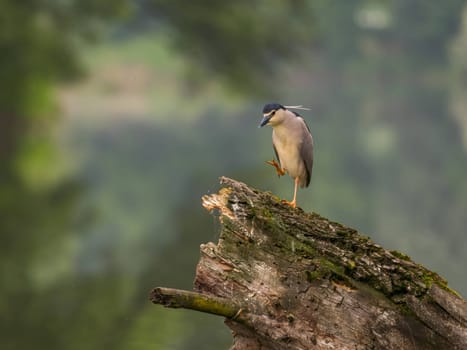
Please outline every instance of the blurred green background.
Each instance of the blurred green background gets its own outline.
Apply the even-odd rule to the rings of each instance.
[[[218,191],[218,176],[226,175],[290,200],[294,183],[288,178],[277,178],[273,169],[263,163],[272,157],[271,128],[257,129],[265,102],[310,105],[311,111],[302,113],[310,126],[315,139],[315,165],[311,188],[298,193],[299,206],[356,228],[389,249],[398,249],[446,278],[452,288],[467,296],[467,66],[467,3],[460,0],[350,0],[256,1],[106,0],[0,0],[0,345],[2,349],[228,349],[232,337],[220,318],[182,310],[166,310],[148,303],[148,293],[155,285],[191,289],[200,243],[217,240],[219,225],[200,205],[201,195]]]

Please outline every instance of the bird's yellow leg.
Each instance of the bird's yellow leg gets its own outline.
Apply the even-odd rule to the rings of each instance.
[[[277,160],[273,159],[269,161],[266,161],[266,163],[275,167],[277,174],[279,177],[285,175],[285,170],[282,168],[280,166],[276,161]]]
[[[295,180],[294,193],[293,200],[289,202],[290,201],[283,200],[282,202],[291,206],[294,208],[296,208],[296,200],[298,185],[299,180],[298,176]]]
[[[296,199],[298,186],[299,178],[297,178],[299,177],[295,178],[294,195],[293,199],[291,203],[291,205],[294,209],[296,206]]]

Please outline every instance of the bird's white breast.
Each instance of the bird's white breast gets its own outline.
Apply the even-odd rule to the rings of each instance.
[[[290,119],[274,127],[272,135],[273,143],[277,151],[281,167],[285,169],[290,176],[294,178],[303,173],[304,169],[304,164],[300,156],[300,151],[302,143],[302,137],[303,129],[298,118]]]

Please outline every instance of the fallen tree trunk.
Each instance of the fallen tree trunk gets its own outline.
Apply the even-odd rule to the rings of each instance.
[[[225,186],[219,193],[203,197],[203,206],[210,211],[218,213],[221,224],[219,244],[209,243],[201,245],[201,258],[197,267],[194,285],[197,293],[158,288],[151,293],[151,301],[170,307],[183,307],[225,316],[227,325],[233,330],[234,342],[231,350],[248,349],[276,350],[287,349],[424,349],[467,349],[467,304],[440,276],[413,262],[404,254],[386,250],[352,229],[326,219],[314,213],[309,214],[281,203],[274,195],[253,189],[242,183],[223,177],[221,181]]]

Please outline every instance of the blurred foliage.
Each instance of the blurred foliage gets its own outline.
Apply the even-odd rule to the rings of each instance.
[[[326,188],[322,188],[323,204],[328,206],[318,211],[325,213],[331,210],[336,218],[372,233],[372,237],[386,246],[408,252],[414,258],[432,269],[439,270],[453,283],[462,280],[463,271],[458,267],[467,264],[465,253],[467,249],[463,232],[467,224],[465,215],[460,213],[467,211],[467,183],[463,175],[467,169],[467,160],[461,142],[458,124],[449,111],[449,44],[458,32],[464,1],[450,1],[441,10],[432,2],[404,1],[379,2],[381,7],[369,6],[367,2],[354,1],[355,21],[340,21],[341,25],[328,32],[322,44],[326,47],[324,59],[314,62],[313,70],[320,72],[312,90],[307,92],[314,100],[314,112],[326,118],[327,128],[346,130],[339,137],[325,138],[333,131],[320,129],[316,134],[325,136],[318,139],[317,153],[322,148],[330,153],[323,155],[331,168],[322,170],[331,177],[329,184],[340,184],[346,188],[339,191],[344,196],[332,199],[325,195]],[[347,56],[333,47],[343,48],[338,42],[352,32]],[[317,2],[319,9],[313,8],[317,14],[329,9],[339,9],[328,2]],[[364,15],[378,17],[380,22],[358,20]],[[411,227],[410,236],[403,234]],[[318,33],[324,28],[318,25]],[[335,208],[341,208],[341,212],[335,212]]]
[[[278,64],[281,58],[291,60],[312,43],[313,22],[309,20],[311,13],[310,2],[302,0],[296,1],[266,0],[221,2],[214,0],[204,0],[187,2],[182,0],[147,0],[146,6],[164,25],[177,50],[188,56],[199,65],[193,68],[204,68],[192,71],[199,78],[205,75],[224,79],[236,88],[257,95],[261,93],[270,93],[275,90],[270,86],[276,83]]]
[[[461,131],[463,137],[464,149],[467,150],[467,60],[465,59],[467,56],[467,6],[462,13],[462,27],[459,33],[450,45],[451,89],[450,109],[455,117]]]
[[[39,174],[39,166],[33,165],[42,162],[53,162],[56,157],[50,143],[50,133],[57,112],[54,97],[54,87],[57,82],[77,77],[80,71],[78,52],[78,43],[83,40],[89,40],[98,33],[99,24],[106,18],[122,15],[125,11],[126,0],[111,1],[107,0],[89,1],[56,1],[30,0],[18,2],[10,0],[2,0],[0,4],[0,75],[1,88],[0,93],[0,159],[4,167],[0,176],[5,176],[11,172],[21,176],[32,178],[30,170],[32,166],[36,179],[31,180],[37,184],[41,182],[40,175],[48,177],[48,174]]]
[[[262,161],[271,158],[270,131],[256,129],[264,96],[280,96],[279,102],[312,105],[312,113],[304,113],[315,136],[316,164],[311,190],[298,193],[301,206],[358,228],[388,248],[400,250],[449,279],[451,286],[465,295],[467,288],[462,267],[466,266],[467,182],[465,87],[466,1],[378,0],[243,1],[223,2],[204,0],[188,2],[159,0],[11,1],[0,1],[0,227],[2,243],[0,250],[0,334],[3,349],[45,348],[50,349],[141,349],[226,349],[230,337],[220,319],[188,312],[158,309],[147,302],[148,291],[157,284],[190,289],[200,243],[216,239],[215,222],[199,205],[199,196],[214,190],[218,175],[227,175],[287,198],[291,195],[292,183],[286,179],[278,180]],[[83,78],[79,86],[57,87],[57,82]],[[60,109],[55,99],[58,94],[62,100]]]

